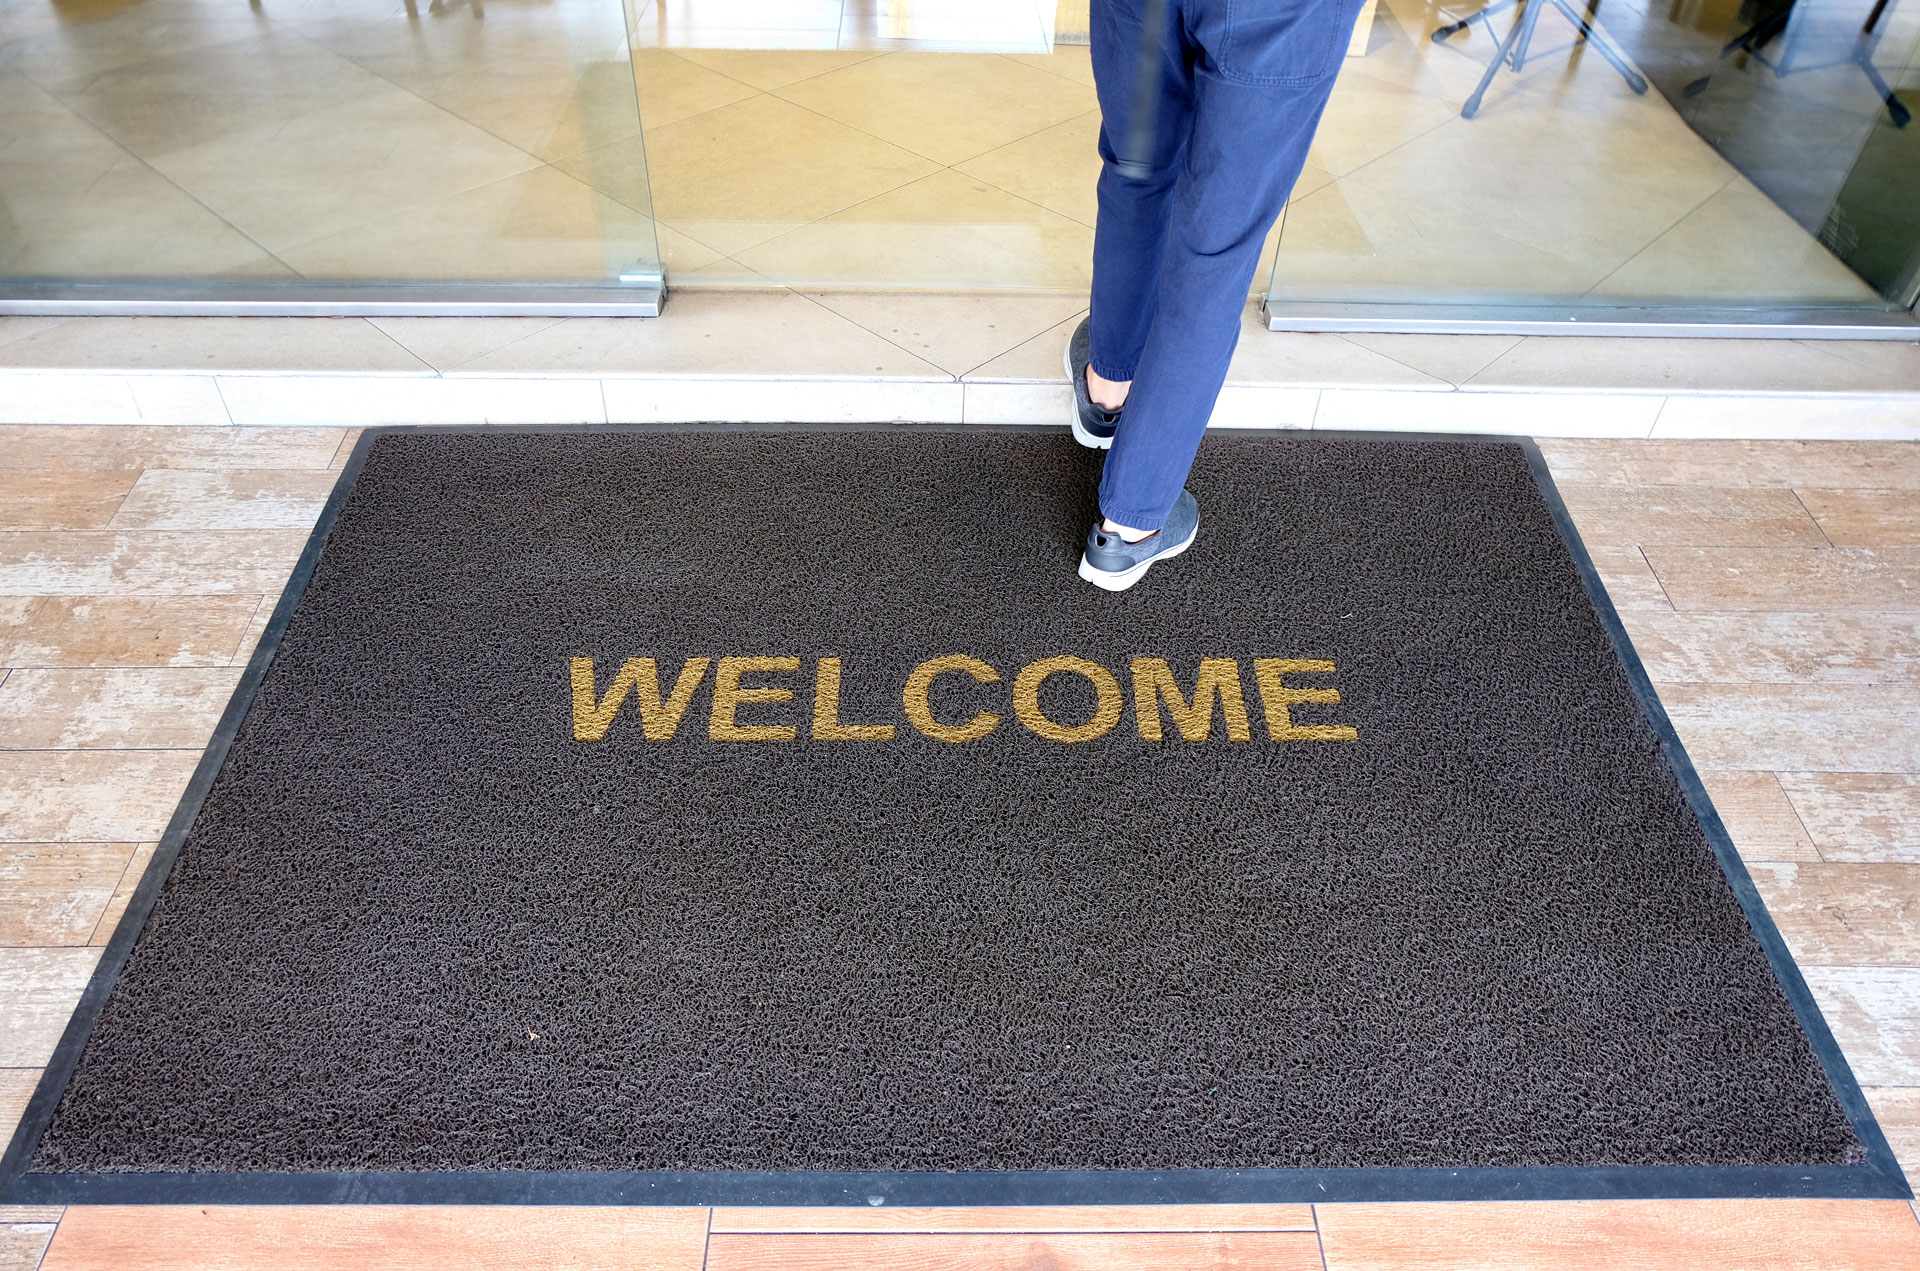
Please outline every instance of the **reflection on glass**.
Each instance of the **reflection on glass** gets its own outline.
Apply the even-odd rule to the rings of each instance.
[[[236,0],[0,0],[0,276],[46,279],[159,279],[598,283],[658,267],[638,113],[621,0]]]
[[[655,0],[641,9],[634,35],[655,207],[675,285],[796,285],[1084,290],[1089,285],[1099,118],[1087,55],[1087,0]]]
[[[915,49],[979,52],[1048,53],[1060,12],[1079,13],[1078,25],[1084,42],[1086,3],[1073,0],[644,0],[635,42],[659,47],[785,50]]]
[[[1087,0],[627,0],[493,0],[78,0],[0,0],[0,277],[595,282],[645,275],[664,253],[676,284],[1082,289],[1089,279],[1099,119],[1086,48]],[[1277,301],[1522,304],[1879,306],[1912,303],[1920,245],[1920,125],[1906,122],[1920,91],[1920,0],[1526,0],[1522,4],[1377,0],[1367,7],[1303,177],[1269,247]],[[1589,18],[1606,43],[1579,38]]]
[[[1313,154],[1283,220],[1270,293],[1276,301],[1884,306],[1910,304],[1920,220],[1911,191],[1920,187],[1920,129],[1908,129],[1900,92],[1914,93],[1920,14],[1899,12],[1900,0],[1620,0],[1511,6],[1478,22],[1478,6],[1444,7],[1415,0],[1382,0],[1364,54],[1350,58]],[[1532,16],[1536,30],[1522,64],[1495,66],[1495,49]],[[1589,15],[1621,64],[1609,64],[1599,43],[1580,40],[1575,22]],[[1486,94],[1471,119],[1462,110],[1483,82]]]

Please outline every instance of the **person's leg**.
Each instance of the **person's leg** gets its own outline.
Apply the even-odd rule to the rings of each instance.
[[[1131,380],[1155,313],[1157,288],[1171,210],[1171,198],[1192,116],[1193,49],[1181,26],[1182,0],[1168,0],[1157,77],[1157,101],[1152,104],[1155,142],[1153,172],[1144,179],[1125,176],[1118,169],[1119,147],[1126,145],[1134,125],[1145,0],[1094,0],[1090,13],[1091,59],[1102,117],[1098,146],[1104,163],[1099,179],[1090,324],[1092,385],[1103,379],[1119,386]],[[1094,399],[1110,409],[1120,404],[1102,391]]]
[[[1250,282],[1264,240],[1299,174],[1329,95],[1360,0],[1286,0],[1229,24],[1224,0],[1187,0],[1199,16],[1193,30],[1205,50],[1196,72],[1192,125],[1171,204],[1171,221],[1157,283],[1157,306],[1133,373],[1134,383],[1106,461],[1100,492],[1101,511],[1115,525],[1150,531],[1160,529],[1180,494],[1236,346]]]

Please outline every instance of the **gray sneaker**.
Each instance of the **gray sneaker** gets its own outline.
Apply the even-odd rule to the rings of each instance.
[[[1078,572],[1081,578],[1109,591],[1122,591],[1136,583],[1154,563],[1178,556],[1189,548],[1197,535],[1198,519],[1197,503],[1189,491],[1182,490],[1161,531],[1135,543],[1127,543],[1120,536],[1103,531],[1098,520],[1089,532]]]
[[[1075,409],[1070,421],[1074,437],[1084,447],[1103,450],[1111,447],[1121,412],[1104,410],[1090,400],[1087,389],[1086,372],[1090,359],[1090,320],[1084,317],[1074,330],[1063,355],[1065,371],[1073,387]]]

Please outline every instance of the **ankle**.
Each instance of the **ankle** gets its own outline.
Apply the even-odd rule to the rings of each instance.
[[[1121,410],[1130,391],[1131,381],[1119,381],[1109,380],[1099,375],[1090,364],[1086,368],[1085,378],[1089,399],[1103,410],[1114,412]]]
[[[1123,541],[1130,544],[1139,542],[1156,534],[1158,530],[1141,530],[1121,525],[1108,518],[1102,518],[1102,531],[1119,536]]]

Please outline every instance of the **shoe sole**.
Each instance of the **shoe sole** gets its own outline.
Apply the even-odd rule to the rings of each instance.
[[[1110,592],[1124,591],[1139,581],[1153,565],[1179,556],[1188,550],[1197,537],[1198,522],[1193,532],[1181,543],[1124,571],[1104,571],[1091,566],[1084,553],[1078,568],[1080,578]]]
[[[1070,408],[1070,427],[1075,440],[1084,447],[1099,450],[1109,449],[1113,441],[1112,437],[1101,438],[1088,431],[1082,422],[1078,408],[1079,389],[1074,386],[1074,371],[1071,359],[1071,337],[1063,352],[1063,369],[1073,395],[1073,402]]]

